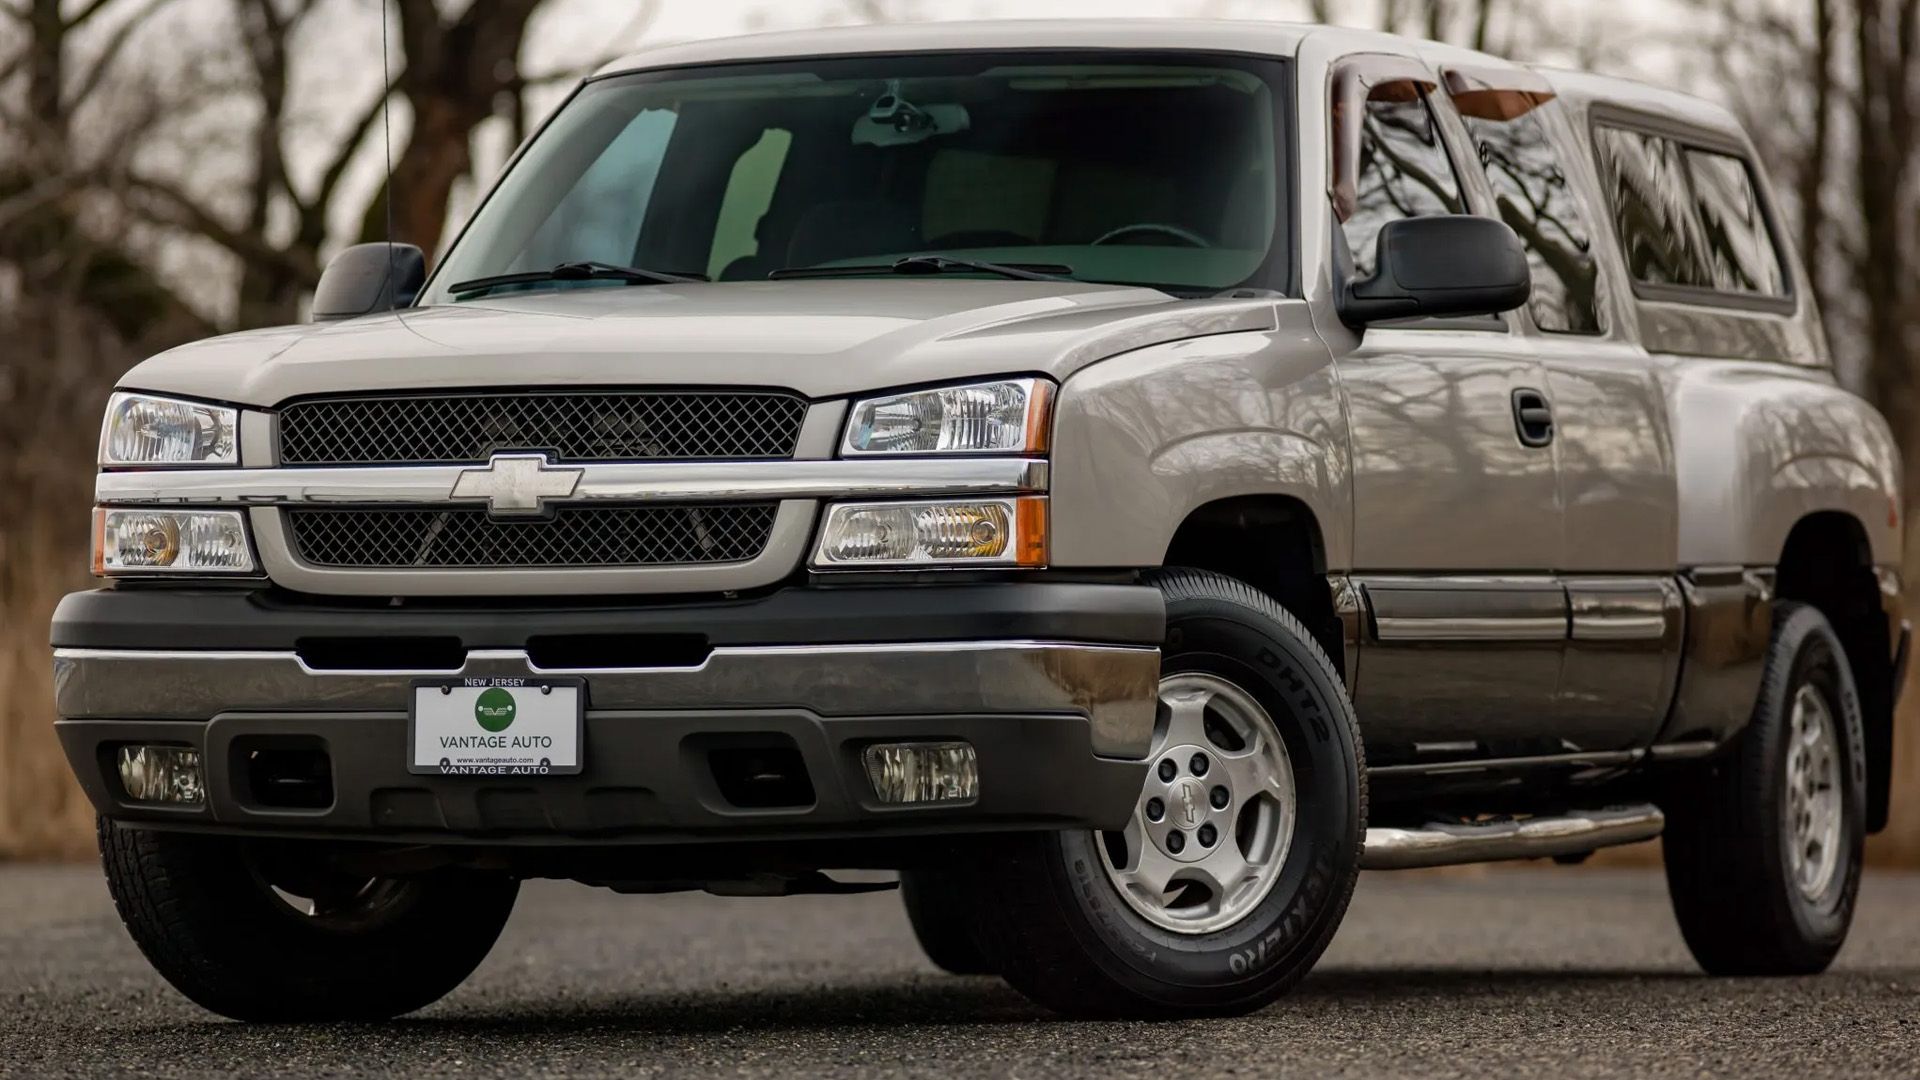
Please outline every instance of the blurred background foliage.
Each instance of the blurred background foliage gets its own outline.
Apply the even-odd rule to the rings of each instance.
[[[1920,116],[1920,0],[1124,0],[257,0],[0,0],[0,485],[14,508],[0,517],[0,857],[71,857],[90,849],[91,817],[52,738],[47,621],[60,594],[86,585],[86,525],[99,414],[109,387],[135,361],[175,344],[214,333],[296,321],[327,257],[344,245],[387,233],[437,251],[518,142],[593,67],[638,46],[691,37],[827,24],[1005,16],[1145,14],[1300,19],[1384,28],[1513,56],[1657,80],[1720,100],[1742,115],[1755,135],[1809,266],[1844,380],[1887,413],[1912,465],[1920,447],[1916,179]],[[1872,849],[1880,862],[1920,860],[1920,717],[1903,716],[1894,827]]]

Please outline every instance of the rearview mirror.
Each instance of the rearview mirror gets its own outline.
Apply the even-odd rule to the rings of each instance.
[[[852,135],[853,145],[887,147],[915,144],[934,137],[964,132],[970,128],[970,113],[964,105],[955,103],[936,103],[920,105],[907,100],[901,93],[901,80],[888,81],[886,91],[875,100],[866,114],[856,121]]]
[[[1509,226],[1494,219],[1465,215],[1405,218],[1387,223],[1378,234],[1374,274],[1347,283],[1336,303],[1342,320],[1355,328],[1386,320],[1492,315],[1525,305],[1531,293],[1531,270],[1520,240]]]
[[[411,305],[424,283],[426,265],[423,250],[410,244],[368,243],[345,248],[328,263],[317,286],[311,307],[311,319],[316,322],[341,320]]]

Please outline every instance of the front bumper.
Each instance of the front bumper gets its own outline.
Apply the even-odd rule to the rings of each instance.
[[[1162,611],[1156,591],[1132,586],[1061,584],[793,589],[752,600],[625,608],[330,607],[241,592],[126,589],[77,594],[61,605],[54,626],[58,735],[94,806],[111,817],[216,831],[345,837],[427,843],[619,843],[968,832],[1009,828],[1119,827],[1141,790],[1154,719]],[[417,776],[407,772],[407,706],[413,680],[456,676],[580,677],[586,682],[585,769],[579,776],[530,778]],[[876,801],[859,759],[872,741],[964,739],[976,748],[980,795],[970,803],[899,807]],[[206,772],[206,803],[185,809],[128,801],[112,767],[116,747],[140,741],[196,747]],[[778,749],[805,772],[807,796],[781,805],[740,805],[717,764],[728,751]],[[319,754],[326,771],[326,805],[284,806],[261,774],[262,762]],[[594,654],[593,667],[567,664],[569,646]],[[667,662],[649,654],[649,641],[671,642]]]

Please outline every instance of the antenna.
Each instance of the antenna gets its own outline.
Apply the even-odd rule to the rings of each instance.
[[[382,66],[382,104],[383,147],[385,166],[385,184],[382,194],[385,232],[387,272],[381,295],[392,297],[398,269],[395,264],[393,199],[394,195],[394,174],[391,139],[391,101],[393,90],[389,57],[389,22],[391,11],[391,0],[381,0],[379,10]]]

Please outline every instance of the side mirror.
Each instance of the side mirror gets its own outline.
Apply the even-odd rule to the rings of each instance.
[[[425,281],[426,261],[421,249],[409,244],[367,243],[345,248],[328,263],[317,286],[311,307],[311,319],[316,322],[341,320],[407,306],[417,296]]]
[[[1508,225],[1493,219],[1465,214],[1401,219],[1387,223],[1378,234],[1374,275],[1347,283],[1340,295],[1337,307],[1344,323],[1357,328],[1376,322],[1419,317],[1453,317],[1497,314],[1525,305],[1531,293],[1531,269],[1520,240]]]

